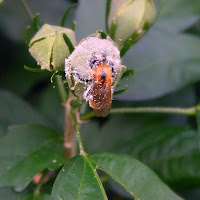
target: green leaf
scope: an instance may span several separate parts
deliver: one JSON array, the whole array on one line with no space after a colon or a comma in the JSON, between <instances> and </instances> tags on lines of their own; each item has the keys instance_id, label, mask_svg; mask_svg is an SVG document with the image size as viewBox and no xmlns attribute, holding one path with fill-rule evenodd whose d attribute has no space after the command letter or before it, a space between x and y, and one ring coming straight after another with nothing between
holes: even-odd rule
<instances>
[{"instance_id":1,"label":"green leaf","mask_svg":"<svg viewBox=\"0 0 200 200\"><path fill-rule=\"evenodd\" d=\"M27 26L25 32L25 39L27 44L29 44L29 43L31 39L31 26Z\"/></svg>"},{"instance_id":2,"label":"green leaf","mask_svg":"<svg viewBox=\"0 0 200 200\"><path fill-rule=\"evenodd\" d=\"M37 112L27 103L20 98L13 94L9 92L2 90L0 90L0 121L1 121L6 125L19 124L30 123L34 123L46 125L52 125L48 121Z\"/></svg>"},{"instance_id":3,"label":"green leaf","mask_svg":"<svg viewBox=\"0 0 200 200\"><path fill-rule=\"evenodd\" d=\"M118 95L123 93L127 91L128 90L128 86L126 84L124 88L125 89L119 90L114 92L114 95Z\"/></svg>"},{"instance_id":4,"label":"green leaf","mask_svg":"<svg viewBox=\"0 0 200 200\"><path fill-rule=\"evenodd\" d=\"M31 72L35 72L39 73L44 72L48 72L50 71L39 69L41 68L32 68L24 65L24 69Z\"/></svg>"},{"instance_id":5,"label":"green leaf","mask_svg":"<svg viewBox=\"0 0 200 200\"><path fill-rule=\"evenodd\" d=\"M89 160L85 157L80 156L76 156L68 161L61 170L55 181L52 192L52 200L61 200L59 199L66 200L82 200L80 199L87 200L98 200L107 200L107 198L105 192L98 176L96 172L96 170L95 166L91 164Z\"/></svg>"},{"instance_id":6,"label":"green leaf","mask_svg":"<svg viewBox=\"0 0 200 200\"><path fill-rule=\"evenodd\" d=\"M136 32L134 32L127 40L124 44L124 46L121 50L120 52L120 56L123 57L131 47L131 46L139 40L141 36Z\"/></svg>"},{"instance_id":7,"label":"green leaf","mask_svg":"<svg viewBox=\"0 0 200 200\"><path fill-rule=\"evenodd\" d=\"M72 4L72 5L68 7L68 8L64 14L61 21L60 26L64 27L65 25L66 19L70 12L72 8L76 6L78 4Z\"/></svg>"},{"instance_id":8,"label":"green leaf","mask_svg":"<svg viewBox=\"0 0 200 200\"><path fill-rule=\"evenodd\" d=\"M38 12L33 18L32 24L34 32L36 33L38 30L39 29L38 20L40 14Z\"/></svg>"},{"instance_id":9,"label":"green leaf","mask_svg":"<svg viewBox=\"0 0 200 200\"><path fill-rule=\"evenodd\" d=\"M199 160L196 131L187 128L173 127L176 126L185 126L188 122L188 118L185 116L172 115L138 114L116 114L111 116L106 120L95 120L81 126L81 131L86 152L93 153L107 151L117 152L129 154L135 157L151 167L163 179L172 186L184 189L187 187L199 185L200 179L200 174L197 172L200 165ZM138 103L134 102L113 102L113 107L130 106L153 106L157 105L162 106L174 106L189 107L195 104L195 96L192 88L187 88L177 93L169 95L153 101L146 101ZM155 165L153 161L153 160L155 160Z\"/></svg>"},{"instance_id":10,"label":"green leaf","mask_svg":"<svg viewBox=\"0 0 200 200\"><path fill-rule=\"evenodd\" d=\"M158 178L156 174L147 167L135 159L129 156L124 155L120 155L108 153L101 153L103 154L77 156L69 160L61 170L54 184L52 192L52 200L69 200L67 199L73 200L84 199L91 200L96 199L100 200L103 199L107 199L106 195L96 171L97 168L101 169L111 176L114 180L120 184L137 200L147 200L151 199L160 200L160 199L165 200L171 199L176 200L181 200L181 198L179 197L172 191Z\"/></svg>"},{"instance_id":11,"label":"green leaf","mask_svg":"<svg viewBox=\"0 0 200 200\"><path fill-rule=\"evenodd\" d=\"M8 126L9 126L9 123L5 121L1 120L0 121L0 138L5 135L6 135Z\"/></svg>"},{"instance_id":12,"label":"green leaf","mask_svg":"<svg viewBox=\"0 0 200 200\"><path fill-rule=\"evenodd\" d=\"M57 80L53 79L54 80L53 84L49 84L38 97L34 103L34 107L35 106L37 110L39 110L48 121L59 133L63 133L64 121L64 110L62 104L61 106L61 102L60 97L58 93L58 89L55 81ZM57 113L56 117L55 114L55 113Z\"/></svg>"},{"instance_id":13,"label":"green leaf","mask_svg":"<svg viewBox=\"0 0 200 200\"><path fill-rule=\"evenodd\" d=\"M49 73L41 73L39 74L27 72L24 68L24 63L28 66L32 66L36 68L37 67L35 62L32 58L27 49L27 45L19 43L13 43L10 41L3 39L1 45L3 46L7 46L1 53L2 64L3 63L4 63L3 67L1 69L0 78L0 82L1 88L12 91L12 92L25 96L29 93L31 89L41 82L44 82L44 80L48 81L49 77ZM24 32L22 35L23 35L24 38Z\"/></svg>"},{"instance_id":14,"label":"green leaf","mask_svg":"<svg viewBox=\"0 0 200 200\"><path fill-rule=\"evenodd\" d=\"M103 33L105 32L98 30L100 31L96 31L101 34L101 38L104 39L108 38L107 37L106 33Z\"/></svg>"},{"instance_id":15,"label":"green leaf","mask_svg":"<svg viewBox=\"0 0 200 200\"><path fill-rule=\"evenodd\" d=\"M134 77L136 73L135 72L133 69L127 69L123 74L121 79L131 76L133 76Z\"/></svg>"},{"instance_id":16,"label":"green leaf","mask_svg":"<svg viewBox=\"0 0 200 200\"><path fill-rule=\"evenodd\" d=\"M136 157L149 166L154 169L157 174L169 184L175 187L181 188L188 186L194 186L199 185L200 179L200 174L198 170L200 163L199 149L198 148L197 132L189 128L185 127L155 127L154 129L145 131L129 140L130 141L122 145L123 151Z\"/></svg>"},{"instance_id":17,"label":"green leaf","mask_svg":"<svg viewBox=\"0 0 200 200\"><path fill-rule=\"evenodd\" d=\"M7 91L1 90L0 91L0 137L6 134L8 126L10 125L17 124L23 124L27 123L32 124L39 124L48 126L57 130L58 130L56 124L52 123L50 120L45 117L44 117L37 111L32 108L31 105L26 102L19 97Z\"/></svg>"},{"instance_id":18,"label":"green leaf","mask_svg":"<svg viewBox=\"0 0 200 200\"><path fill-rule=\"evenodd\" d=\"M105 16L106 22L105 20L106 24L106 30L108 34L108 18L110 10L110 7L112 0L106 0L106 18Z\"/></svg>"},{"instance_id":19,"label":"green leaf","mask_svg":"<svg viewBox=\"0 0 200 200\"><path fill-rule=\"evenodd\" d=\"M25 195L26 195L28 191L26 190L22 192L18 193L20 192L15 192L12 188L8 187L0 187L0 199L3 200L22 200Z\"/></svg>"},{"instance_id":20,"label":"green leaf","mask_svg":"<svg viewBox=\"0 0 200 200\"><path fill-rule=\"evenodd\" d=\"M64 161L64 154L62 145L62 141L55 131L49 128L39 125L19 125L10 127L7 135L0 139L0 145L0 186L14 186L16 191L21 191L31 182L34 175L44 170L45 169L54 170L60 167Z\"/></svg>"},{"instance_id":21,"label":"green leaf","mask_svg":"<svg viewBox=\"0 0 200 200\"><path fill-rule=\"evenodd\" d=\"M169 189L169 187L161 181L155 173L146 166L141 163L132 157L131 156L114 154L108 153L101 153L103 154L98 154L90 156L91 161L93 161L97 166L99 168L104 171L108 174L117 182L125 188L131 195L136 200L147 200L151 199L160 200L167 200L171 199L176 200L180 200L182 199Z\"/></svg>"},{"instance_id":22,"label":"green leaf","mask_svg":"<svg viewBox=\"0 0 200 200\"><path fill-rule=\"evenodd\" d=\"M73 21L71 28L74 32L76 28L76 23L77 22Z\"/></svg>"},{"instance_id":23,"label":"green leaf","mask_svg":"<svg viewBox=\"0 0 200 200\"><path fill-rule=\"evenodd\" d=\"M28 195L24 198L22 199L25 200L49 200L51 198L50 195L46 194L38 194L32 195L34 194L30 194Z\"/></svg>"},{"instance_id":24,"label":"green leaf","mask_svg":"<svg viewBox=\"0 0 200 200\"><path fill-rule=\"evenodd\" d=\"M74 51L74 47L71 41L67 35L65 34L63 34L63 37L65 41L70 52L70 54Z\"/></svg>"},{"instance_id":25,"label":"green leaf","mask_svg":"<svg viewBox=\"0 0 200 200\"><path fill-rule=\"evenodd\" d=\"M118 114L110 116L107 120L103 121L97 120L81 125L81 130L83 142L86 152L93 153L97 152L110 151L119 152L119 146L129 141L132 136L139 133L139 130L144 131L153 128L158 125L162 124L162 122L167 119L160 116L147 115L149 116L139 115Z\"/></svg>"}]
</instances>

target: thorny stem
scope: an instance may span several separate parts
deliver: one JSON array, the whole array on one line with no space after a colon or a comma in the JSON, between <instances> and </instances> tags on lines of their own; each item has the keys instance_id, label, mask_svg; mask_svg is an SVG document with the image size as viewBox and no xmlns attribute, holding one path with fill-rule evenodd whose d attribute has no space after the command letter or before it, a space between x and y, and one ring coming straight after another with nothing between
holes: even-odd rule
<instances>
[{"instance_id":1,"label":"thorny stem","mask_svg":"<svg viewBox=\"0 0 200 200\"><path fill-rule=\"evenodd\" d=\"M170 114L176 114L187 115L192 116L196 114L195 107L187 108L182 108L164 107L137 107L135 108L121 108L111 109L111 112L109 112L113 114L136 113L158 113L163 114L161 113ZM87 112L89 113L85 113L80 116L81 120L87 120L94 117L94 113L92 112Z\"/></svg>"},{"instance_id":2,"label":"thorny stem","mask_svg":"<svg viewBox=\"0 0 200 200\"><path fill-rule=\"evenodd\" d=\"M71 108L70 103L74 98L73 94L71 93L70 92L68 100L64 103L65 111L64 131L64 143L65 153L66 161L75 156L75 139L74 141L75 126L74 121L71 114Z\"/></svg>"},{"instance_id":3,"label":"thorny stem","mask_svg":"<svg viewBox=\"0 0 200 200\"><path fill-rule=\"evenodd\" d=\"M33 15L27 3L26 4L26 0L19 0L23 7L26 13L32 22L33 16Z\"/></svg>"},{"instance_id":4,"label":"thorny stem","mask_svg":"<svg viewBox=\"0 0 200 200\"><path fill-rule=\"evenodd\" d=\"M77 133L77 138L79 145L80 150L80 154L85 155L85 152L83 146L82 140L80 134L80 129L79 124L76 117L76 113L77 113L76 109L72 108L70 104L71 102L71 101L75 99L75 97L70 91L69 94L69 98L67 95L65 88L63 84L62 76L58 75L56 75L56 78L58 90L63 104L65 108L65 113L64 132L64 144L66 161L75 156L75 140L74 136L75 130Z\"/></svg>"},{"instance_id":5,"label":"thorny stem","mask_svg":"<svg viewBox=\"0 0 200 200\"><path fill-rule=\"evenodd\" d=\"M65 108L65 112L64 127L64 141L65 155L66 161L75 156L75 143L74 139L75 127L74 121L71 114L71 108L70 103L74 98L73 94L71 93L69 93L69 97L68 98L66 90L63 84L62 76L58 75L56 75L56 78L58 90L63 104Z\"/></svg>"}]
</instances>

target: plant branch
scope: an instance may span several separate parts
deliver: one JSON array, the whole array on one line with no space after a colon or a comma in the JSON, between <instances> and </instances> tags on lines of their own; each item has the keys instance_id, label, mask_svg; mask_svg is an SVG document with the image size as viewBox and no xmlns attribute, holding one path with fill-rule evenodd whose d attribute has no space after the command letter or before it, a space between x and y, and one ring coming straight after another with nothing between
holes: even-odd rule
<instances>
[{"instance_id":1,"label":"plant branch","mask_svg":"<svg viewBox=\"0 0 200 200\"><path fill-rule=\"evenodd\" d=\"M19 0L23 7L27 15L30 19L32 22L33 16L33 15L26 1L27 0Z\"/></svg>"},{"instance_id":2,"label":"plant branch","mask_svg":"<svg viewBox=\"0 0 200 200\"><path fill-rule=\"evenodd\" d=\"M166 107L138 107L134 108L119 108L111 109L111 114L116 114L133 113L149 113L172 114L191 115L195 115L196 111L195 112L195 107L188 108L184 108ZM94 113L92 112L87 112L89 113L85 113L80 116L81 118L81 120L87 120L94 117Z\"/></svg>"},{"instance_id":3,"label":"plant branch","mask_svg":"<svg viewBox=\"0 0 200 200\"><path fill-rule=\"evenodd\" d=\"M66 151L65 152L66 161L75 156L75 143L74 139L75 127L74 121L71 114L71 109L70 102L74 99L74 95L71 93L70 92L68 100L64 103L65 111L64 131L64 147Z\"/></svg>"},{"instance_id":4,"label":"plant branch","mask_svg":"<svg viewBox=\"0 0 200 200\"><path fill-rule=\"evenodd\" d=\"M65 155L66 161L75 156L75 144L74 140L75 126L74 121L71 114L71 109L70 102L75 98L73 94L71 93L69 93L69 98L68 96L65 88L63 83L62 76L58 75L56 75L56 80L58 89L61 99L63 106L64 104L65 110L64 129L64 141Z\"/></svg>"}]
</instances>

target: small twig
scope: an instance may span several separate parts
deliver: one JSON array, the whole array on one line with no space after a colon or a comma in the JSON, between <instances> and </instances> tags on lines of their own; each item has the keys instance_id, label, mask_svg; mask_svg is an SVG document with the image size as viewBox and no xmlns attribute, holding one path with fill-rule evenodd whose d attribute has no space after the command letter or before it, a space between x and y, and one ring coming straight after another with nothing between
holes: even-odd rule
<instances>
[{"instance_id":1,"label":"small twig","mask_svg":"<svg viewBox=\"0 0 200 200\"><path fill-rule=\"evenodd\" d=\"M195 107L187 108L182 108L164 107L137 107L135 108L121 108L111 109L111 114L116 114L133 113L149 113L172 114L191 115L189 116L195 115ZM87 112L89 113L85 113L80 116L81 120L87 120L94 117L94 113L92 112Z\"/></svg>"}]
</instances>

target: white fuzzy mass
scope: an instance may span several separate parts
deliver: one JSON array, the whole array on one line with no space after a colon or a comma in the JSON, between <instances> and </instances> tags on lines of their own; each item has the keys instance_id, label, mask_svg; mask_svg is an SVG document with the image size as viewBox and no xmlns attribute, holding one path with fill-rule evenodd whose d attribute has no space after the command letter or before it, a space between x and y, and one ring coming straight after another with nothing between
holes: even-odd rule
<instances>
[{"instance_id":1,"label":"white fuzzy mass","mask_svg":"<svg viewBox=\"0 0 200 200\"><path fill-rule=\"evenodd\" d=\"M119 81L124 70L124 66L121 65L120 53L118 49L113 42L107 39L101 39L97 37L89 37L79 43L79 45L75 47L75 49L71 55L65 61L65 69L66 77L71 88L72 89L81 91L80 94L87 102L88 99L86 94L92 86L91 78L91 71L97 66L99 62L103 62L107 65L111 66L114 74L112 81L112 85L113 89L118 83L115 81ZM78 83L82 88L75 88ZM73 76L74 84L71 81L71 76Z\"/></svg>"}]
</instances>

